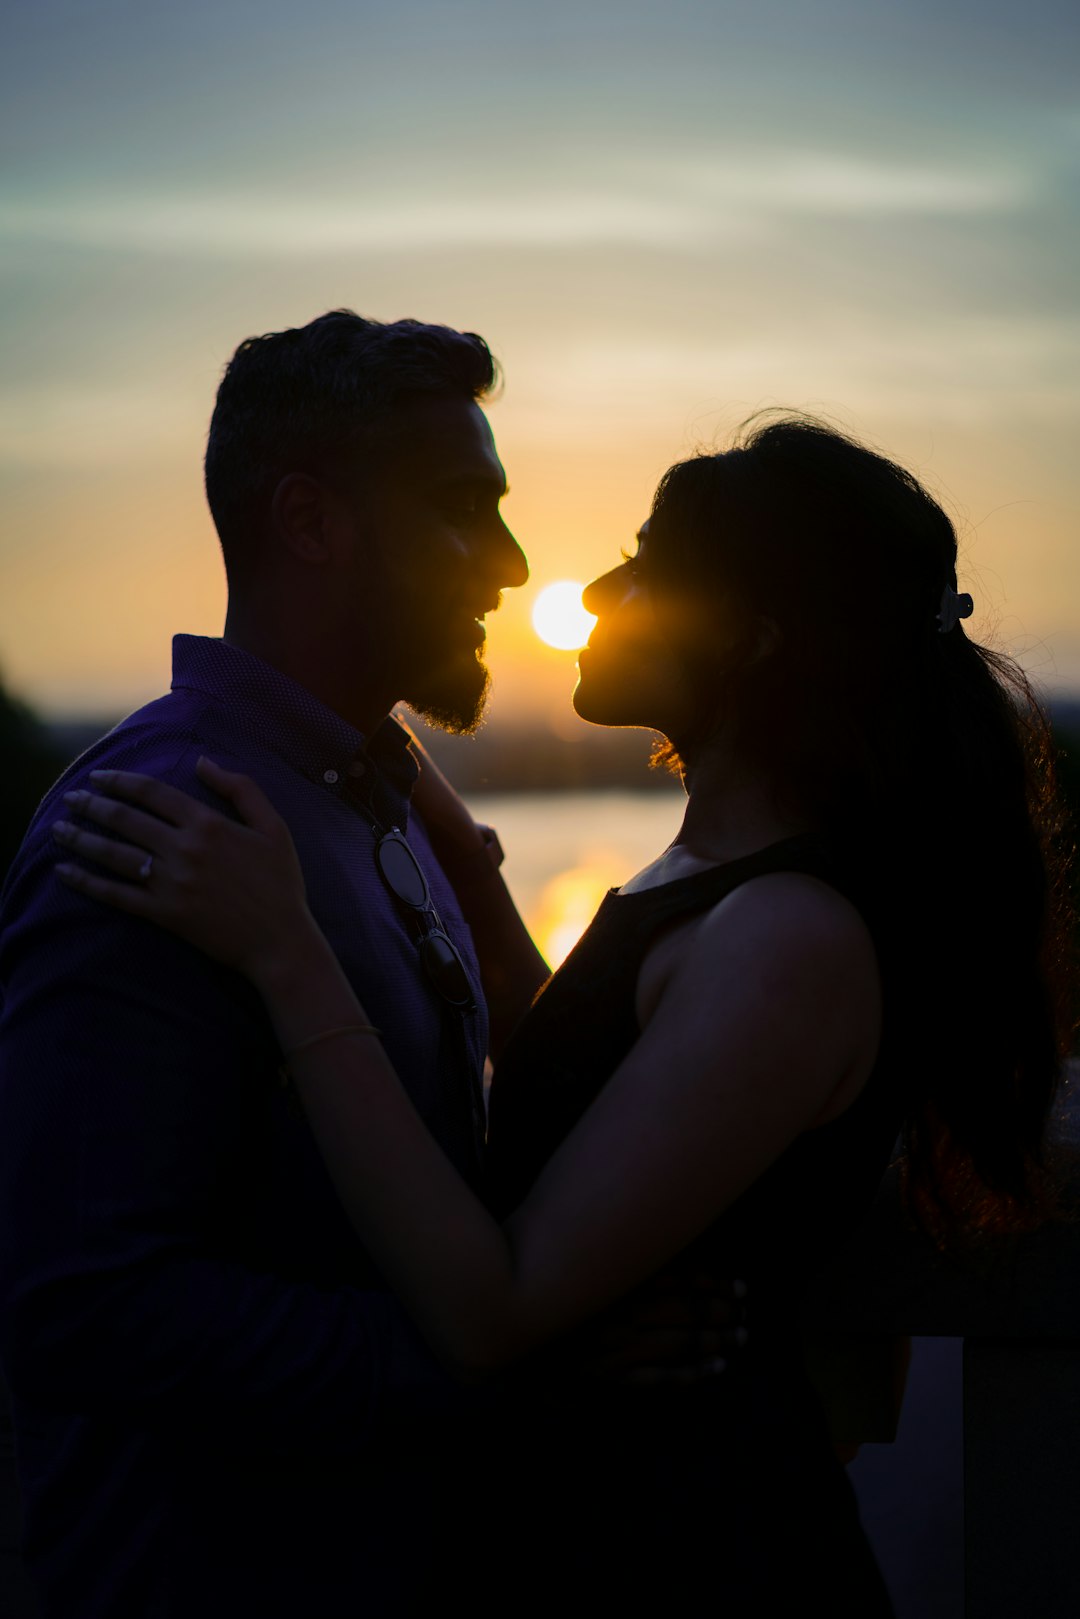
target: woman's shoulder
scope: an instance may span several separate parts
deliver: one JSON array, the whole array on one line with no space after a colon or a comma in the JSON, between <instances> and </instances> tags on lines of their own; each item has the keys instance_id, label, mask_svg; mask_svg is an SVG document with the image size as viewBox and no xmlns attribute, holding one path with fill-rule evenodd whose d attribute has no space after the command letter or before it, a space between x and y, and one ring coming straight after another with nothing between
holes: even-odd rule
<instances>
[{"instance_id":1,"label":"woman's shoulder","mask_svg":"<svg viewBox=\"0 0 1080 1619\"><path fill-rule=\"evenodd\" d=\"M752 875L696 914L686 918L684 946L706 957L725 957L733 953L745 960L761 954L774 963L811 964L825 957L833 967L848 958L874 958L874 944L870 929L855 900L823 874L806 870L775 869Z\"/></svg>"},{"instance_id":2,"label":"woman's shoulder","mask_svg":"<svg viewBox=\"0 0 1080 1619\"><path fill-rule=\"evenodd\" d=\"M855 899L827 869L777 869L758 872L718 899L700 916L701 933L721 939L734 931L748 944L759 938L771 946L781 945L797 954L808 949L841 950L873 946L869 927Z\"/></svg>"},{"instance_id":3,"label":"woman's shoulder","mask_svg":"<svg viewBox=\"0 0 1080 1619\"><path fill-rule=\"evenodd\" d=\"M853 900L824 876L811 871L778 869L754 874L701 911L660 934L641 966L637 999L639 1021L644 1025L678 986L677 1004L693 998L703 1022L727 1016L731 997L742 993L768 997L787 1016L804 1016L808 1022L830 1016L866 1022L868 1031L879 1024L881 991L876 949L869 927Z\"/></svg>"}]
</instances>

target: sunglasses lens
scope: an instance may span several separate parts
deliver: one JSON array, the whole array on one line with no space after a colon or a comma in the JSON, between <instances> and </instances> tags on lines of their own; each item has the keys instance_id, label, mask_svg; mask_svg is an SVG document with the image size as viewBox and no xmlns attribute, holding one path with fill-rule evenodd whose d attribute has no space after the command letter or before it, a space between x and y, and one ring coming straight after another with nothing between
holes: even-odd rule
<instances>
[{"instance_id":1,"label":"sunglasses lens","mask_svg":"<svg viewBox=\"0 0 1080 1619\"><path fill-rule=\"evenodd\" d=\"M413 908L424 908L430 903L430 897L426 879L410 847L401 835L390 831L382 837L375 848L376 858L384 880L398 899Z\"/></svg>"},{"instance_id":2,"label":"sunglasses lens","mask_svg":"<svg viewBox=\"0 0 1080 1619\"><path fill-rule=\"evenodd\" d=\"M412 909L428 913L424 920L430 929L420 940L419 951L425 969L436 990L450 1005L471 1010L475 1005L472 987L462 959L450 938L441 928L433 908L426 878L412 850L400 832L393 830L380 837L375 849L376 860L384 880L397 899Z\"/></svg>"},{"instance_id":3,"label":"sunglasses lens","mask_svg":"<svg viewBox=\"0 0 1080 1619\"><path fill-rule=\"evenodd\" d=\"M466 970L458 951L445 933L434 931L423 938L420 945L420 953L426 970L436 990L451 1004L457 1006L471 1006L473 1002L472 990Z\"/></svg>"}]
</instances>

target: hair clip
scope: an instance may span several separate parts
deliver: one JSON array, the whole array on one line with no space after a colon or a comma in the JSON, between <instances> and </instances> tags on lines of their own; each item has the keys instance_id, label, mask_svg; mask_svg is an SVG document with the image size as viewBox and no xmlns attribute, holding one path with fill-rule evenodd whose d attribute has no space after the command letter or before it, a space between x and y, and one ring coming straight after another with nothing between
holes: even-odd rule
<instances>
[{"instance_id":1,"label":"hair clip","mask_svg":"<svg viewBox=\"0 0 1080 1619\"><path fill-rule=\"evenodd\" d=\"M958 593L947 583L943 590L937 618L938 633L946 634L952 631L960 619L966 619L972 615L974 606L972 596L967 593Z\"/></svg>"}]
</instances>

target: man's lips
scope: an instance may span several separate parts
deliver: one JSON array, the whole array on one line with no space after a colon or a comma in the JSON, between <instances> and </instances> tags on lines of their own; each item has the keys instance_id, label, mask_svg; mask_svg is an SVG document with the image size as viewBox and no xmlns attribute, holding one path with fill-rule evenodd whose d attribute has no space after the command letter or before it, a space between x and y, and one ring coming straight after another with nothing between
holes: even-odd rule
<instances>
[{"instance_id":1,"label":"man's lips","mask_svg":"<svg viewBox=\"0 0 1080 1619\"><path fill-rule=\"evenodd\" d=\"M484 615L480 614L474 615L469 614L460 621L460 633L463 639L467 639L478 647L486 641L487 632Z\"/></svg>"},{"instance_id":2,"label":"man's lips","mask_svg":"<svg viewBox=\"0 0 1080 1619\"><path fill-rule=\"evenodd\" d=\"M473 621L476 625L480 633L480 640L486 639L486 615L497 610L501 602L497 598L494 602L482 607L475 616Z\"/></svg>"}]
</instances>

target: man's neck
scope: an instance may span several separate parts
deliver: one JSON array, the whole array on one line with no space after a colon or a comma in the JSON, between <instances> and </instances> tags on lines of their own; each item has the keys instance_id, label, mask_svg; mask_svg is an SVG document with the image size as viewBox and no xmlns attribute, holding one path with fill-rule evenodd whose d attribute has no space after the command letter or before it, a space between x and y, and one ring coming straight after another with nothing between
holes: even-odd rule
<instances>
[{"instance_id":1,"label":"man's neck","mask_svg":"<svg viewBox=\"0 0 1080 1619\"><path fill-rule=\"evenodd\" d=\"M230 605L222 640L267 663L291 679L364 735L370 737L398 700L374 675L363 670L362 650L354 647L346 658L316 630L304 624L291 623L286 626L266 616L246 613Z\"/></svg>"}]
</instances>

